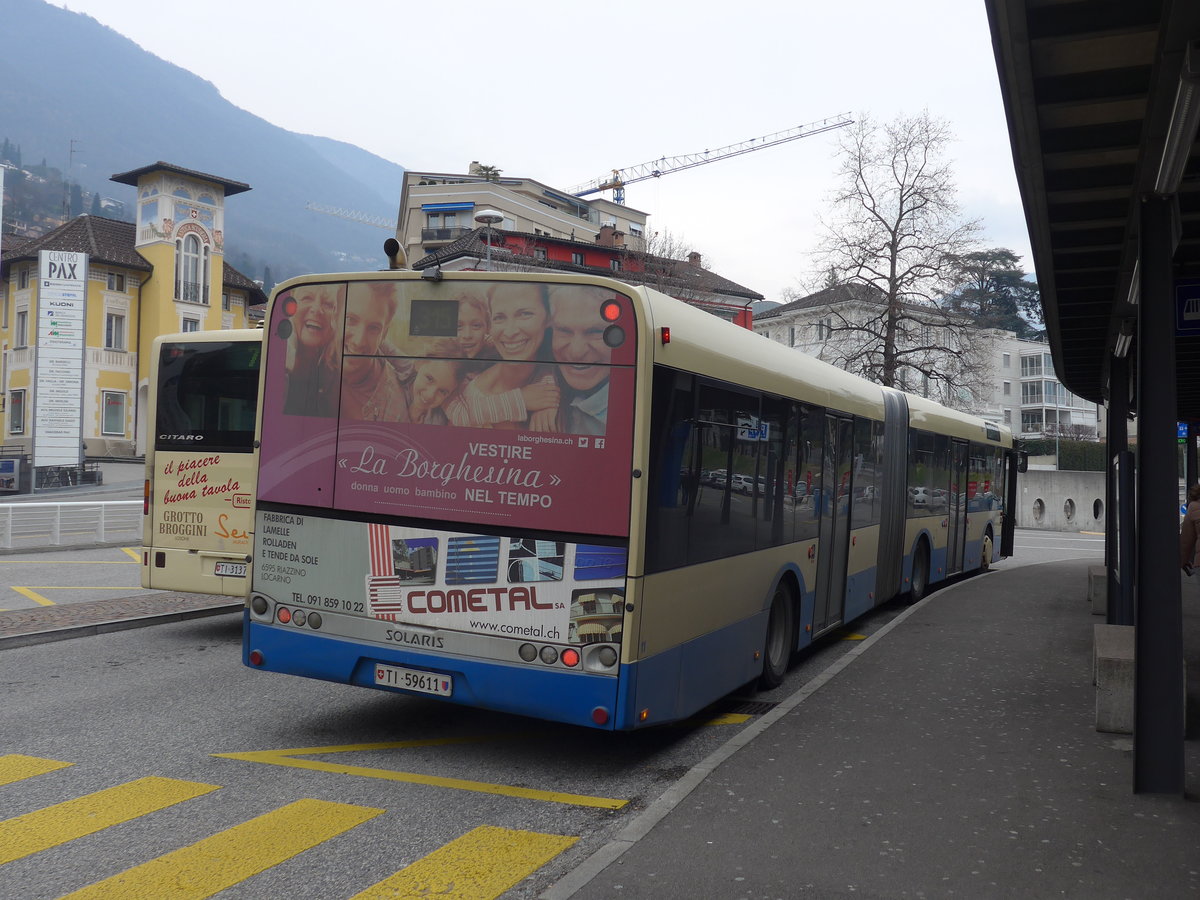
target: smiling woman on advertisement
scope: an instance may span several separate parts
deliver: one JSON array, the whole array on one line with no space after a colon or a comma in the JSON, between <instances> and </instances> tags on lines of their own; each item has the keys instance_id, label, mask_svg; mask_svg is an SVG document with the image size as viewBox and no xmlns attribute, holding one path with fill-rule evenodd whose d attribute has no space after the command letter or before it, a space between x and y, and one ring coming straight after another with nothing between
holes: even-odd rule
<instances>
[{"instance_id":1,"label":"smiling woman on advertisement","mask_svg":"<svg viewBox=\"0 0 1200 900\"><path fill-rule=\"evenodd\" d=\"M291 415L332 416L336 410L337 323L341 321L345 286L330 284L303 285L292 293L291 298L295 305L289 349L289 364L287 370L287 388L283 412Z\"/></svg>"},{"instance_id":2,"label":"smiling woman on advertisement","mask_svg":"<svg viewBox=\"0 0 1200 900\"><path fill-rule=\"evenodd\" d=\"M546 288L542 285L513 283L497 285L491 289L489 300L489 338L500 359L469 382L456 400L447 405L453 424L507 429L524 427L531 412L556 408L560 400L560 392L549 367L537 364L550 358L549 324L550 312ZM510 409L509 398L520 399L506 420L501 418L494 407L503 399Z\"/></svg>"}]
</instances>

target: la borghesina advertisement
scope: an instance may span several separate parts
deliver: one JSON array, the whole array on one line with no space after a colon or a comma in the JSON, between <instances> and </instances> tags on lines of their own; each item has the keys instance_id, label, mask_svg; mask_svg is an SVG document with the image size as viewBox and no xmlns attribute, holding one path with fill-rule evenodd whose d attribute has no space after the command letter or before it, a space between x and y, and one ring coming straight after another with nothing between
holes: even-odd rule
<instances>
[{"instance_id":1,"label":"la borghesina advertisement","mask_svg":"<svg viewBox=\"0 0 1200 900\"><path fill-rule=\"evenodd\" d=\"M367 281L301 286L276 299L270 330L261 451L260 497L270 502L618 536L627 534L636 346L632 303L628 297L594 286L507 282L457 282Z\"/></svg>"}]
</instances>

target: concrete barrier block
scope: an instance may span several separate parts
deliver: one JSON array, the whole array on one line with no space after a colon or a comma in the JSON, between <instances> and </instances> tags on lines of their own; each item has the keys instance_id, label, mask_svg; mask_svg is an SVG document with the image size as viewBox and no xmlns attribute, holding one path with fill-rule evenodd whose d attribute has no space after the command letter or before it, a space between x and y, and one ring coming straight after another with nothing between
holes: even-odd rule
<instances>
[{"instance_id":1,"label":"concrete barrier block","mask_svg":"<svg viewBox=\"0 0 1200 900\"><path fill-rule=\"evenodd\" d=\"M1094 680L1096 687L1096 730L1109 733L1133 734L1134 710L1135 640L1133 626L1094 624Z\"/></svg>"},{"instance_id":2,"label":"concrete barrier block","mask_svg":"<svg viewBox=\"0 0 1200 900\"><path fill-rule=\"evenodd\" d=\"M1091 611L1093 615L1107 615L1108 578L1106 565L1089 566L1088 573L1088 598L1091 605Z\"/></svg>"}]
</instances>

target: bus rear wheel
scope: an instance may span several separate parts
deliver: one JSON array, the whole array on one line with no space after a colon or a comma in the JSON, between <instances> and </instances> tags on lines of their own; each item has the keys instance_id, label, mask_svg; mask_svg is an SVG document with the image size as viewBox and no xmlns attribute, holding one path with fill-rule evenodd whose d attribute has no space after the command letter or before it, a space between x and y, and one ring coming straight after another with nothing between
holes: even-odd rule
<instances>
[{"instance_id":1,"label":"bus rear wheel","mask_svg":"<svg viewBox=\"0 0 1200 900\"><path fill-rule=\"evenodd\" d=\"M913 558L912 570L910 584L910 602L915 603L922 599L928 591L930 562L928 545L923 539L919 544Z\"/></svg>"},{"instance_id":2,"label":"bus rear wheel","mask_svg":"<svg viewBox=\"0 0 1200 900\"><path fill-rule=\"evenodd\" d=\"M989 571L993 557L993 536L989 529L984 536L981 552L980 571L985 572Z\"/></svg>"},{"instance_id":3,"label":"bus rear wheel","mask_svg":"<svg viewBox=\"0 0 1200 900\"><path fill-rule=\"evenodd\" d=\"M795 643L796 615L795 605L790 591L784 583L780 583L775 590L770 608L764 644L763 667L758 683L761 690L767 690L777 687L783 682Z\"/></svg>"}]
</instances>

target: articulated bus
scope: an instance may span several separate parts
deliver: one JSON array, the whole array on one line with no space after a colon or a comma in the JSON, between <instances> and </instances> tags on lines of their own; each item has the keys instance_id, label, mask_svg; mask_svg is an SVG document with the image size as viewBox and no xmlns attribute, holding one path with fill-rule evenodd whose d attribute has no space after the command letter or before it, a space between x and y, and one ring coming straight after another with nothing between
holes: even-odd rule
<instances>
[{"instance_id":1,"label":"articulated bus","mask_svg":"<svg viewBox=\"0 0 1200 900\"><path fill-rule=\"evenodd\" d=\"M929 587L955 574L983 570L1010 550L1016 462L1010 433L986 421L859 378L648 289L597 277L518 273L385 272L298 278L276 288L265 329L251 594L246 607L243 652L247 666L610 730L634 729L685 718L750 681L778 685L794 652L894 597L920 598Z\"/></svg>"},{"instance_id":2,"label":"articulated bus","mask_svg":"<svg viewBox=\"0 0 1200 900\"><path fill-rule=\"evenodd\" d=\"M254 444L262 337L261 329L192 332L161 336L153 341L149 398L152 426L147 444L141 584L146 588L246 597L249 592L254 489L258 459Z\"/></svg>"}]
</instances>

